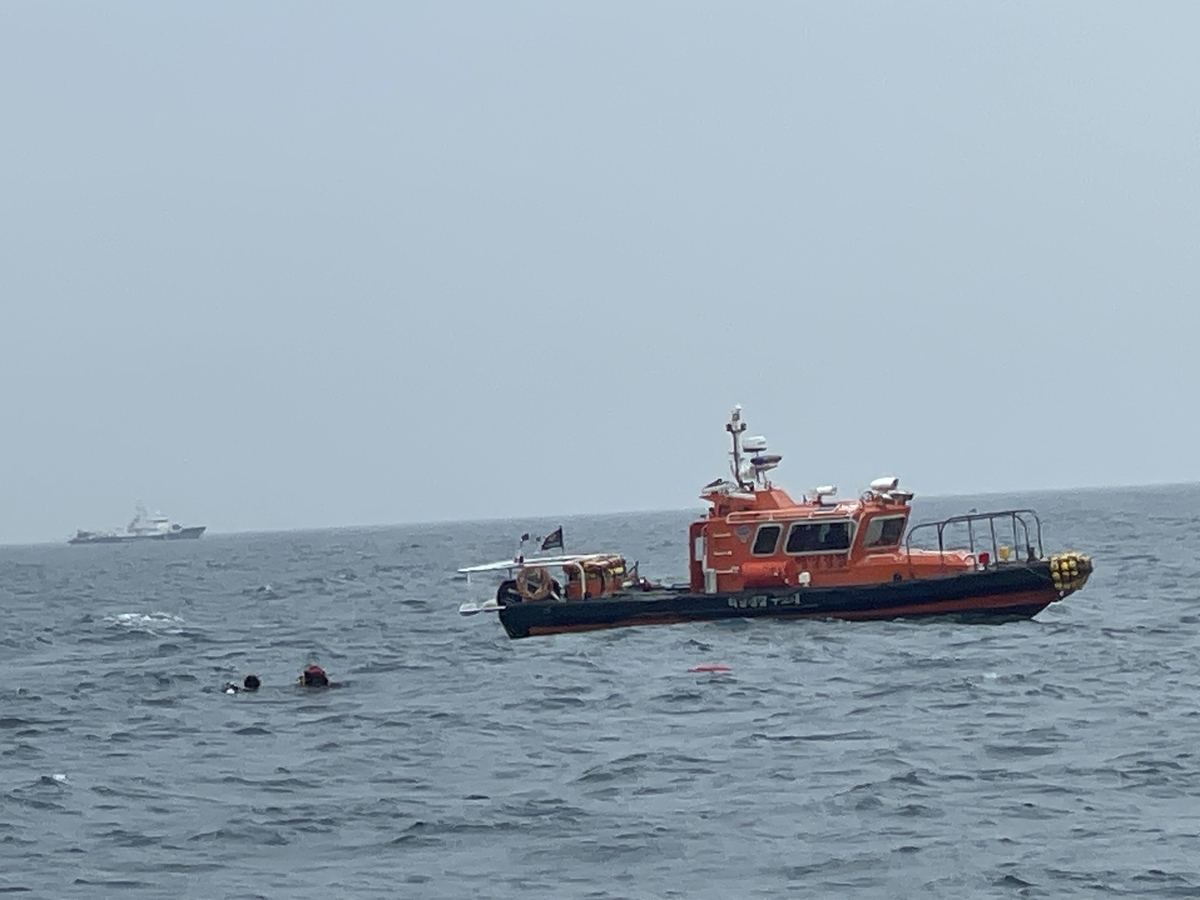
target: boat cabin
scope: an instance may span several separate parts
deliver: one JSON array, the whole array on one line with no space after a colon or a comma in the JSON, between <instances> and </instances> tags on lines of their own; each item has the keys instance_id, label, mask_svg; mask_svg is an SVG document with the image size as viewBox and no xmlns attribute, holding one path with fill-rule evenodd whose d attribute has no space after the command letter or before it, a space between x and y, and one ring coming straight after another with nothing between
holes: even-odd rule
<instances>
[{"instance_id":1,"label":"boat cabin","mask_svg":"<svg viewBox=\"0 0 1200 900\"><path fill-rule=\"evenodd\" d=\"M899 478L890 475L875 480L857 500L837 500L835 486L816 487L798 502L767 478L783 457L768 453L764 437L743 437L746 426L737 407L726 427L732 438L731 465L733 479L718 479L707 485L700 497L709 503L708 516L691 524L689 531L690 589L696 593L722 593L764 588L868 584L972 569L977 561L968 553L910 549L904 544L913 493L899 488Z\"/></svg>"}]
</instances>

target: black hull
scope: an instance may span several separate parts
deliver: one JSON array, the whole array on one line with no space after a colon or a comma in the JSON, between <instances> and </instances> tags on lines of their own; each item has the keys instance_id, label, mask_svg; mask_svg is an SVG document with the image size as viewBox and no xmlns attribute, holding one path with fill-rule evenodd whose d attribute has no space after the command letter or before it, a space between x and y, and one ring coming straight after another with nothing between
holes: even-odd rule
<instances>
[{"instance_id":1,"label":"black hull","mask_svg":"<svg viewBox=\"0 0 1200 900\"><path fill-rule=\"evenodd\" d=\"M721 594L695 594L685 590L659 590L626 592L599 599L560 602L552 601L506 605L499 612L500 621L511 638L641 625L668 624L740 618L832 618L859 620L952 616L967 620L992 622L1030 618L1064 595L1054 587L1047 562L995 566L991 569L933 578L910 579L863 586L765 589Z\"/></svg>"}]
</instances>

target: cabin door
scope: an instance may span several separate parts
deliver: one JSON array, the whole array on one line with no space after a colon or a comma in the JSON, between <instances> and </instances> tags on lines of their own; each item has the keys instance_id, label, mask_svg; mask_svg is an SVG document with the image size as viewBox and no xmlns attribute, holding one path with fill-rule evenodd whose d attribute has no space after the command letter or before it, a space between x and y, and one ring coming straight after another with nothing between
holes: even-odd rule
<instances>
[{"instance_id":1,"label":"cabin door","mask_svg":"<svg viewBox=\"0 0 1200 900\"><path fill-rule=\"evenodd\" d=\"M717 588L716 583L716 572L710 565L708 559L708 543L705 531L702 531L694 537L692 552L694 560L700 564L703 575L703 593L715 593Z\"/></svg>"}]
</instances>

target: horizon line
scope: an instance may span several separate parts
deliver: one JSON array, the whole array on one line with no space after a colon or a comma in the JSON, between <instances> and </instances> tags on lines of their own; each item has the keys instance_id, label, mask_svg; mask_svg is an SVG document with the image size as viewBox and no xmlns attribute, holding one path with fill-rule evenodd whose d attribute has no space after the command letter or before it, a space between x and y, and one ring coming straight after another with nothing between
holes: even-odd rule
<instances>
[{"instance_id":1,"label":"horizon line","mask_svg":"<svg viewBox=\"0 0 1200 900\"><path fill-rule=\"evenodd\" d=\"M693 507L631 509L607 512L543 513L520 513L504 517L491 516L403 521L383 523L364 523L221 531L206 527L205 534L224 536L296 534L336 531L368 530L453 524L481 524L517 521L523 519L569 520L585 517L594 518L644 514L687 512ZM947 499L1013 495L1058 494L1081 492L1119 491L1200 487L1200 481L1184 481L1120 485L1082 486L1062 488L1041 488L963 493L932 493L919 495L919 499ZM66 540L46 540L29 542L0 542L0 548L66 546Z\"/></svg>"}]
</instances>

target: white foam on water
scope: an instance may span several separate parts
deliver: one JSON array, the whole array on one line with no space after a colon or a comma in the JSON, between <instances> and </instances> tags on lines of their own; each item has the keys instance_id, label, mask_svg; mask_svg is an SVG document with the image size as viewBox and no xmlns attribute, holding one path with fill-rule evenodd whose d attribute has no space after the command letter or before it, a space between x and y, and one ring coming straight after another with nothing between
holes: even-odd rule
<instances>
[{"instance_id":1,"label":"white foam on water","mask_svg":"<svg viewBox=\"0 0 1200 900\"><path fill-rule=\"evenodd\" d=\"M107 625L145 631L156 634L162 633L173 634L180 633L184 624L184 620L177 616L164 612L147 613L122 613L105 617L103 620Z\"/></svg>"}]
</instances>

